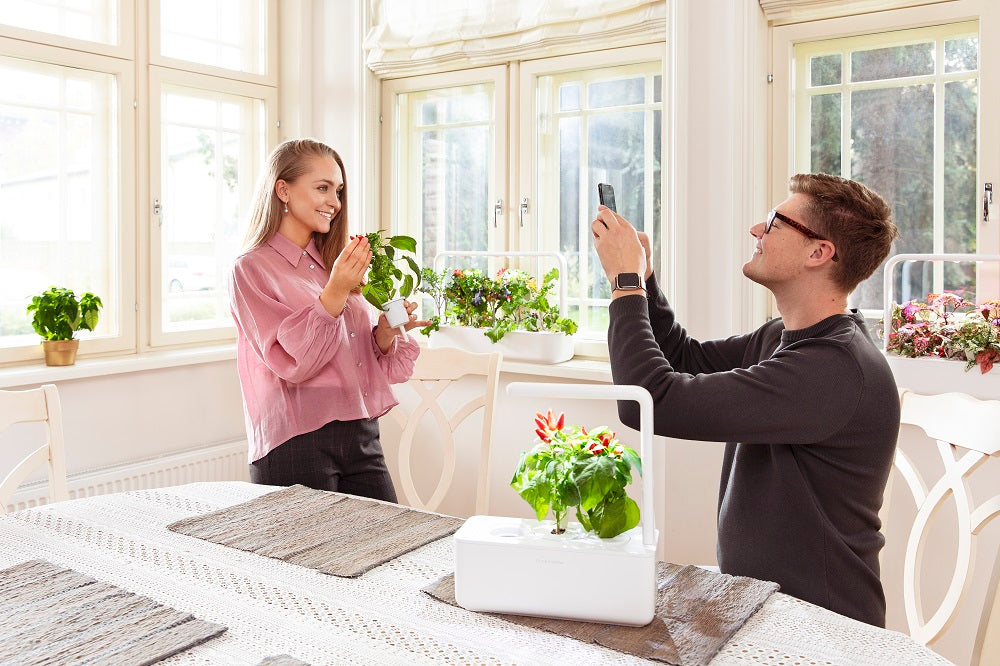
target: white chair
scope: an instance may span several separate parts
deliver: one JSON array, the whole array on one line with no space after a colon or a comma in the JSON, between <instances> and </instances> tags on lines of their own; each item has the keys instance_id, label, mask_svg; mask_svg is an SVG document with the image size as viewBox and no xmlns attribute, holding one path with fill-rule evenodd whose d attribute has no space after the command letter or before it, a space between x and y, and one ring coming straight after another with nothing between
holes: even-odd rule
<instances>
[{"instance_id":1,"label":"white chair","mask_svg":"<svg viewBox=\"0 0 1000 666\"><path fill-rule=\"evenodd\" d=\"M456 430L476 411L482 409L482 427L478 444L479 458L476 487L475 510L477 514L487 514L489 504L490 446L494 409L499 380L500 352L480 354L453 348L423 348L417 360L413 375L407 383L416 393L419 403L407 412L401 404L389 412L402 429L398 452L398 474L405 503L417 508L432 511L437 510L451 486L455 476L457 455ZM411 466L415 438L419 431L422 437L427 436L427 424L422 422L425 414L432 415L435 435L439 436L444 450L441 476L430 498L425 502L417 491ZM440 399L447 388L465 376L481 376L485 379L482 391L474 395L447 415Z\"/></svg>"},{"instance_id":2,"label":"white chair","mask_svg":"<svg viewBox=\"0 0 1000 666\"><path fill-rule=\"evenodd\" d=\"M41 422L45 424L45 443L17 463L0 484L0 514L6 513L11 497L24 480L39 466L48 464L49 502L68 500L64 437L61 408L57 387L50 383L38 388L19 391L0 391L0 432L16 423Z\"/></svg>"},{"instance_id":3,"label":"white chair","mask_svg":"<svg viewBox=\"0 0 1000 666\"><path fill-rule=\"evenodd\" d=\"M1000 401L977 399L963 393L919 394L903 389L900 393L902 426L917 426L934 442L943 469L929 487L911 456L897 447L894 464L895 471L905 482L916 505L916 516L907 531L903 570L903 604L909 633L916 640L926 645L936 641L951 625L969 591L975 569L976 538L988 523L1000 513L1000 491L980 503L974 499L969 484L969 476L990 457L1000 455ZM925 599L921 596L923 555L938 510L951 498L956 511L957 549L954 569L945 594L929 618L924 612ZM997 596L997 580L1000 575L1000 561L995 553L991 557L991 581L981 613L972 664L1000 664L1000 600ZM886 504L881 515L888 517L891 485L886 491Z\"/></svg>"}]
</instances>

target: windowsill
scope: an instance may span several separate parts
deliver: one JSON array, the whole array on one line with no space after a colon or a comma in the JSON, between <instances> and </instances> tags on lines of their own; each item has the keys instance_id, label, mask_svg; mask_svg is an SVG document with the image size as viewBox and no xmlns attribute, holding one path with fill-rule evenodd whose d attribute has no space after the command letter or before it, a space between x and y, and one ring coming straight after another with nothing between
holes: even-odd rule
<instances>
[{"instance_id":1,"label":"windowsill","mask_svg":"<svg viewBox=\"0 0 1000 666\"><path fill-rule=\"evenodd\" d=\"M46 366L42 360L32 363L0 368L0 388L7 388L97 377L232 360L236 359L236 344L228 344L187 348L117 356L78 359L74 365L59 367Z\"/></svg>"},{"instance_id":2,"label":"windowsill","mask_svg":"<svg viewBox=\"0 0 1000 666\"><path fill-rule=\"evenodd\" d=\"M155 370L167 368L235 360L236 356L236 344L219 345L159 351L128 355L79 359L74 365L61 367L46 366L42 360L32 363L0 368L0 389L56 382ZM504 361L501 366L501 373L543 376L571 380L611 383L610 364L606 361L575 358L559 364L541 364L511 361Z\"/></svg>"}]
</instances>

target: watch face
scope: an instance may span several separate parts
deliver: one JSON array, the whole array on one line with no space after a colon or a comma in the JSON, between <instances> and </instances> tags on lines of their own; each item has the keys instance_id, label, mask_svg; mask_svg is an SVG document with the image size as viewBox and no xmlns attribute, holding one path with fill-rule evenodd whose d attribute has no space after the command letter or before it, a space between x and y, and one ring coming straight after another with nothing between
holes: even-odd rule
<instances>
[{"instance_id":1,"label":"watch face","mask_svg":"<svg viewBox=\"0 0 1000 666\"><path fill-rule=\"evenodd\" d=\"M616 276L616 280L615 289L640 289L642 286L639 275L636 273L621 273Z\"/></svg>"}]
</instances>

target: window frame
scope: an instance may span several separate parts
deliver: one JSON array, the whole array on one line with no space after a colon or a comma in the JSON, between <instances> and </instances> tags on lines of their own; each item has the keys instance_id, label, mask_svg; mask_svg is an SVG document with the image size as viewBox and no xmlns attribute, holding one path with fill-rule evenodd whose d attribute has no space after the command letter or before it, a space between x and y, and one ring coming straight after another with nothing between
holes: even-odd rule
<instances>
[{"instance_id":1,"label":"window frame","mask_svg":"<svg viewBox=\"0 0 1000 666\"><path fill-rule=\"evenodd\" d=\"M396 141L400 129L395 107L396 94L490 82L495 83L494 108L494 159L495 185L491 186L488 202L504 201L496 228L490 228L488 251L518 252L552 250L536 246L534 203L537 199L535 188L534 155L536 104L534 89L538 77L599 67L624 66L646 62L659 62L661 69L661 180L660 184L661 208L660 232L667 235L668 139L668 95L666 59L662 43L654 42L605 50L544 57L492 66L381 80L381 158L380 227L398 233L412 233L415 224L399 212L416 209L411 201L415 196L412 192L400 197L393 196L400 178L398 171L405 157L397 154ZM581 358L608 358L607 340L577 336L574 341L575 356ZM519 224L519 203L526 195L530 199L524 228ZM658 275L665 275L668 252L660 252L660 265L653 267ZM647 196L652 196L652 174L648 174ZM586 188L586 196L595 196L595 183Z\"/></svg>"},{"instance_id":2,"label":"window frame","mask_svg":"<svg viewBox=\"0 0 1000 666\"><path fill-rule=\"evenodd\" d=\"M117 117L118 169L116 187L120 193L117 201L111 201L112 206L117 206L118 221L116 249L119 261L117 273L119 308L116 335L87 338L87 355L129 352L136 350L137 324L134 309L129 305L136 302L136 282L137 264L134 250L136 241L136 227L133 223L137 182L135 166L136 142L136 113L133 103L136 88L134 62L121 58L59 46L53 46L0 36L0 55L64 67L104 73L115 77L117 97ZM39 338L32 344L0 348L0 364L36 361L44 357Z\"/></svg>"},{"instance_id":3,"label":"window frame","mask_svg":"<svg viewBox=\"0 0 1000 666\"><path fill-rule=\"evenodd\" d=\"M253 152L258 156L257 172L263 169L267 151L277 143L277 124L268 121L277 117L277 90L272 87L230 79L221 79L197 73L150 66L149 79L149 121L150 133L148 166L149 198L163 201L161 165L162 161L162 148L158 129L161 124L161 92L164 86L176 86L218 92L261 100L264 105L264 146L256 145ZM180 344L205 343L236 338L235 324L231 321L222 326L171 331L165 330L162 316L164 299L163 280L163 254L164 234L159 215L149 206L146 217L150 236L149 249L149 346L155 348ZM251 205L248 197L244 205Z\"/></svg>"},{"instance_id":4,"label":"window frame","mask_svg":"<svg viewBox=\"0 0 1000 666\"><path fill-rule=\"evenodd\" d=\"M979 74L979 136L977 193L981 196L984 183L1000 181L1000 127L988 120L998 114L988 110L997 96L988 92L1000 89L1000 66L987 67L985 63L1000 63L1000 40L983 39L983 35L994 35L1000 23L1000 8L986 0L956 0L946 3L779 26L772 28L771 53L771 147L772 163L769 191L772 202L779 202L787 196L787 180L795 172L796 129L793 113L795 106L795 46L799 43L854 37L877 40L878 33L899 31L935 25L979 20L980 69ZM1000 254L1000 211L994 210L989 223L979 223L976 254ZM1000 266L980 262L977 269L977 282L995 290L1000 288ZM769 299L771 316L778 316L773 299Z\"/></svg>"},{"instance_id":5,"label":"window frame","mask_svg":"<svg viewBox=\"0 0 1000 666\"><path fill-rule=\"evenodd\" d=\"M264 144L257 170L262 169L267 151L279 141L279 33L277 0L266 0L266 72L258 73L243 72L160 56L158 18L161 1L115 0L118 19L116 44L108 44L0 24L0 55L111 74L116 77L119 169L116 182L119 223L114 241L119 263L115 268L119 306L118 335L92 338L84 332L85 341L78 358L124 356L196 346L232 344L235 340L234 324L189 331L162 331L161 245L157 221L152 211L159 185L159 85L164 82L258 98L264 103ZM43 359L40 339L34 336L30 344L0 348L0 368Z\"/></svg>"}]
</instances>

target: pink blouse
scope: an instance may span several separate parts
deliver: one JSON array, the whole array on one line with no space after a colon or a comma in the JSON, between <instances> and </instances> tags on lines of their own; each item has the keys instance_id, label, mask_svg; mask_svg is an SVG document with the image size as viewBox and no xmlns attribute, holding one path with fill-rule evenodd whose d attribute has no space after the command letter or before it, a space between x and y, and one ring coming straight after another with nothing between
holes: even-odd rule
<instances>
[{"instance_id":1,"label":"pink blouse","mask_svg":"<svg viewBox=\"0 0 1000 666\"><path fill-rule=\"evenodd\" d=\"M397 404L389 384L405 382L411 375L420 348L414 340L404 341L397 337L386 355L379 350L374 338L374 311L359 293L351 293L341 316L330 316L318 298L331 273L322 263L318 250L311 240L305 251L277 232L267 243L240 256L234 264L230 287L231 309L237 328L237 365L244 402L250 462L258 460L291 437L315 430L333 420L373 419L382 416Z\"/></svg>"}]
</instances>

